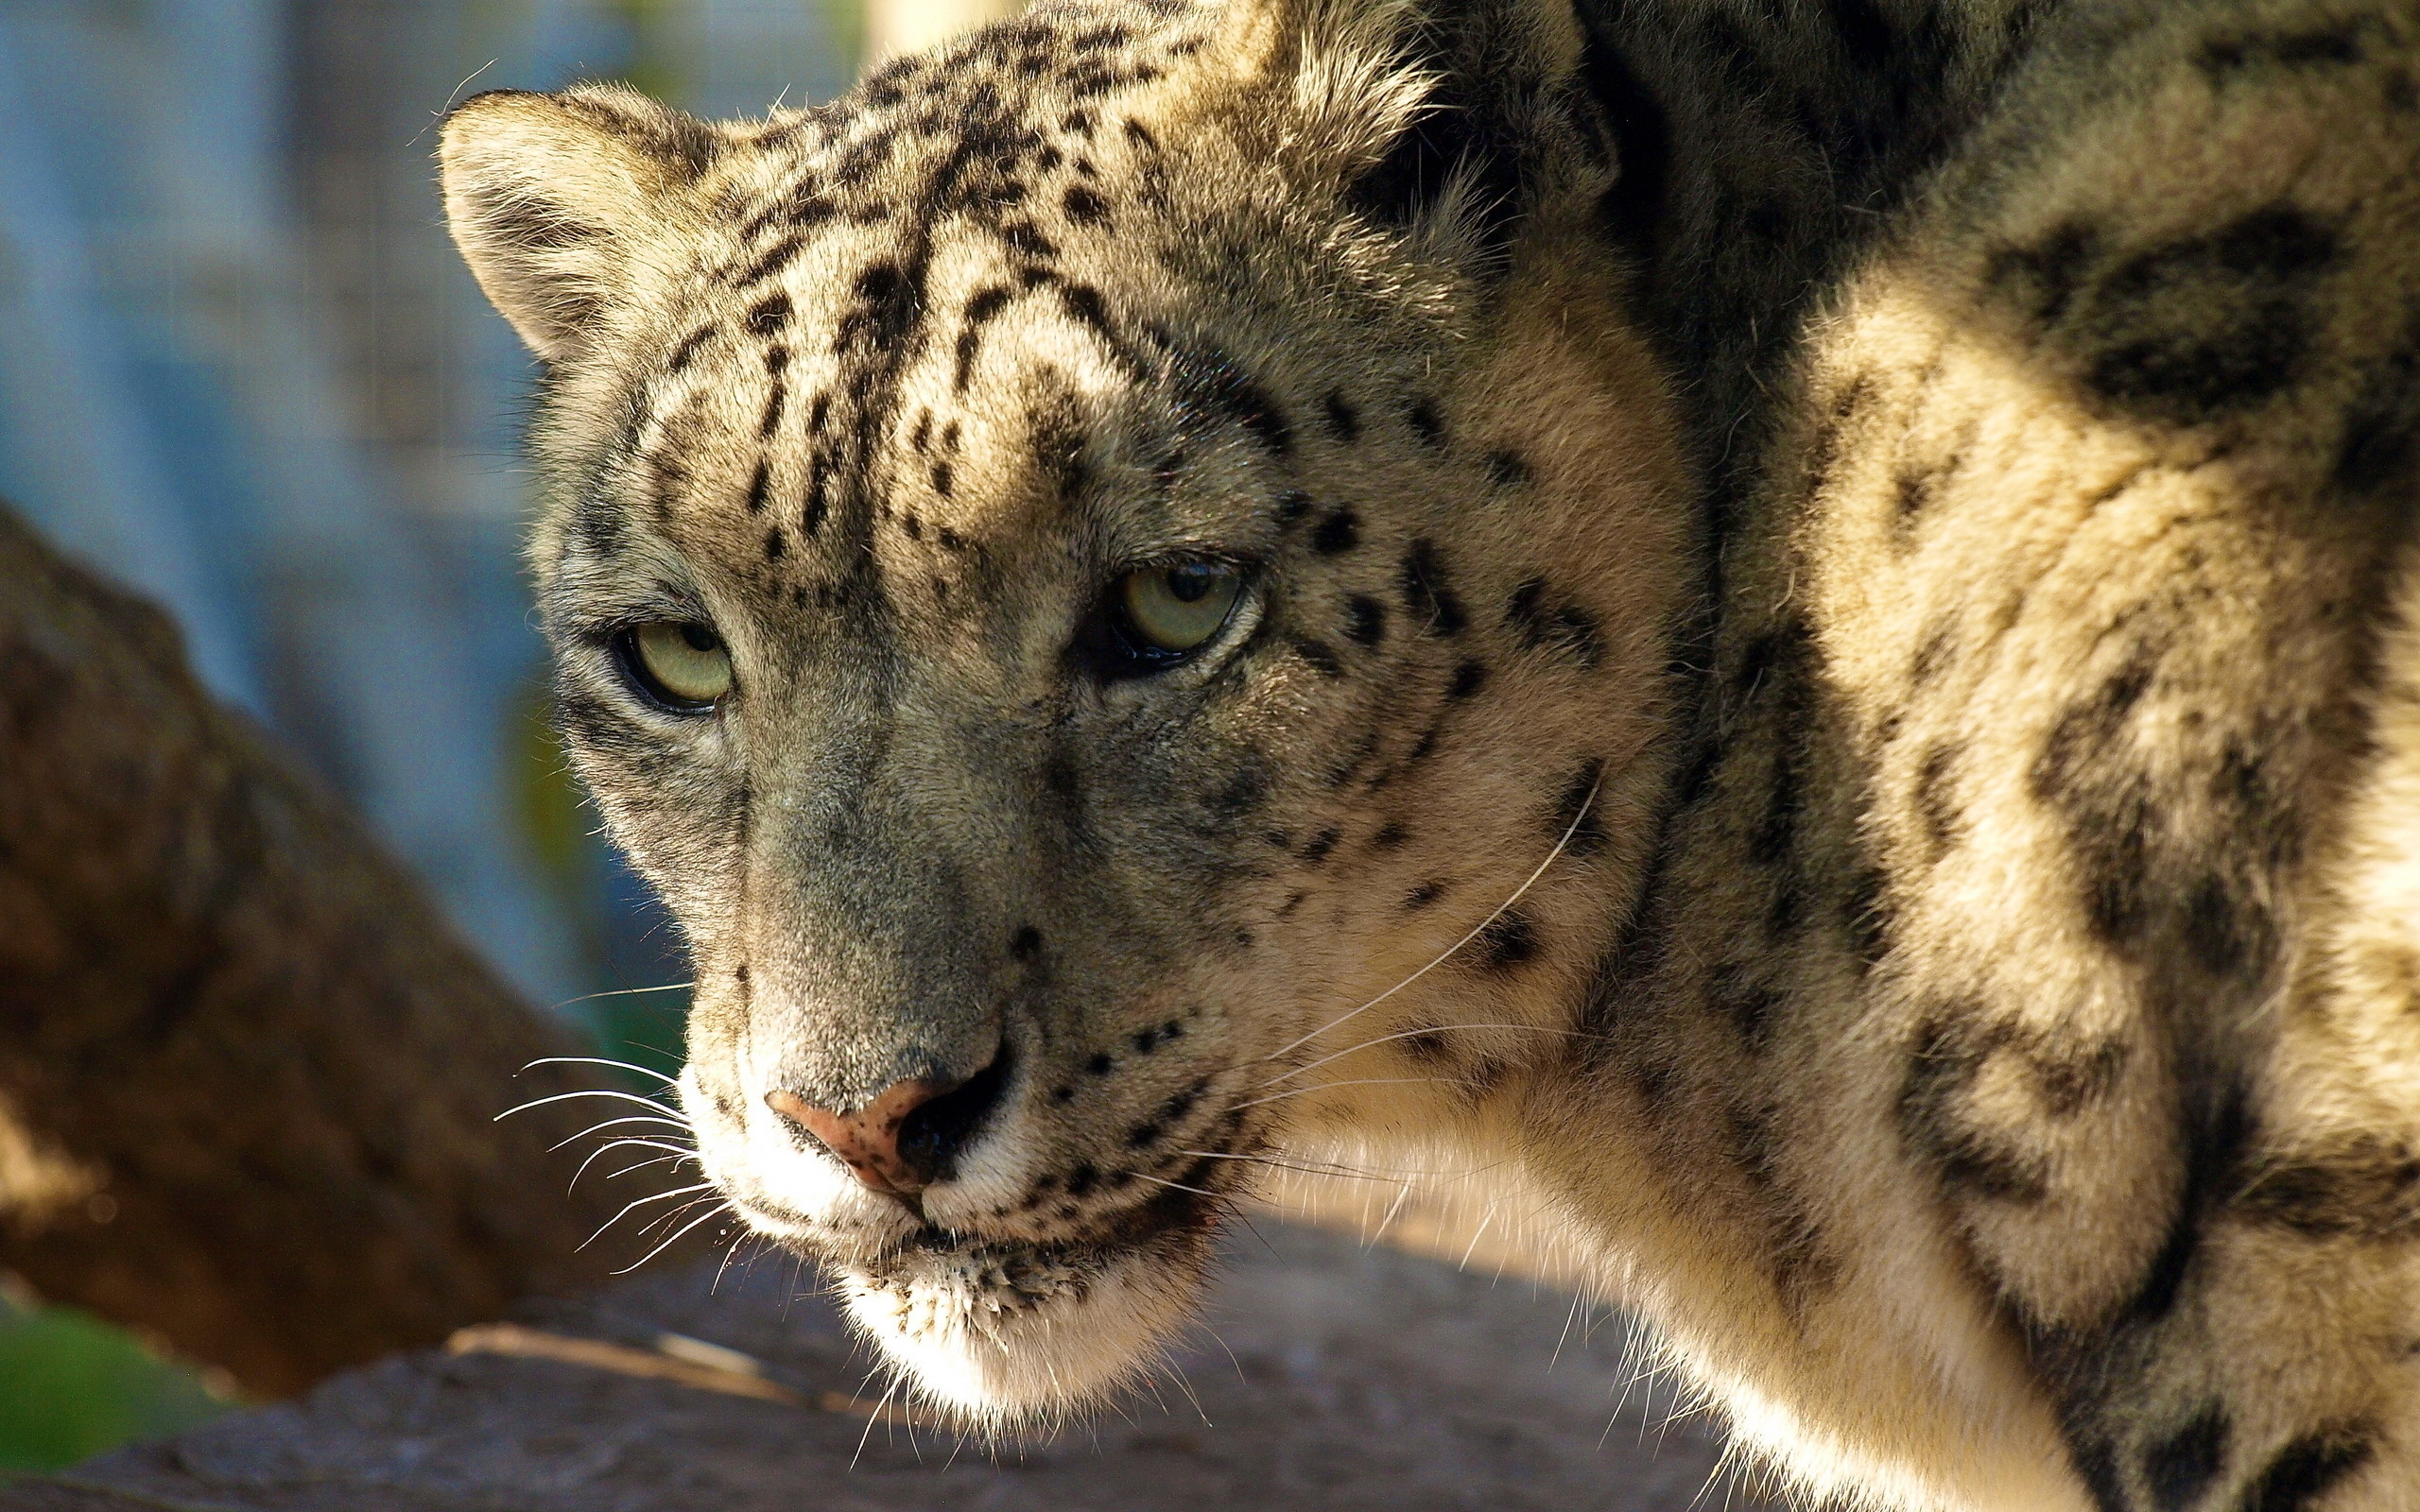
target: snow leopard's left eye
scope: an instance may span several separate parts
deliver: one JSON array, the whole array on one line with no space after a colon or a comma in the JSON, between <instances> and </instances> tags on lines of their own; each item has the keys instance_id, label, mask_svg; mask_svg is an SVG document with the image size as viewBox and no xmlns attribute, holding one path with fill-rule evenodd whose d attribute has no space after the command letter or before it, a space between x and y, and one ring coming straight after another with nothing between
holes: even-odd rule
<instances>
[{"instance_id":1,"label":"snow leopard's left eye","mask_svg":"<svg viewBox=\"0 0 2420 1512\"><path fill-rule=\"evenodd\" d=\"M1246 574L1236 566L1219 561L1192 560L1134 570L1115 580L1080 637L1077 648L1098 675L1112 679L1144 678L1174 667L1214 644L1234 617L1245 596Z\"/></svg>"},{"instance_id":2,"label":"snow leopard's left eye","mask_svg":"<svg viewBox=\"0 0 2420 1512\"><path fill-rule=\"evenodd\" d=\"M1130 573L1118 586L1119 627L1135 649L1168 657L1182 656L1205 644L1223 627L1241 594L1244 579L1234 568L1219 563L1193 562Z\"/></svg>"},{"instance_id":3,"label":"snow leopard's left eye","mask_svg":"<svg viewBox=\"0 0 2420 1512\"><path fill-rule=\"evenodd\" d=\"M614 638L615 656L629 680L651 701L671 712L687 714L707 713L732 687L733 672L727 647L710 627L692 622L653 622L627 628Z\"/></svg>"},{"instance_id":4,"label":"snow leopard's left eye","mask_svg":"<svg viewBox=\"0 0 2420 1512\"><path fill-rule=\"evenodd\" d=\"M1073 652L1096 676L1112 680L1146 678L1180 665L1217 644L1248 600L1249 571L1231 562L1193 559L1132 570L1114 580L1080 629Z\"/></svg>"}]
</instances>

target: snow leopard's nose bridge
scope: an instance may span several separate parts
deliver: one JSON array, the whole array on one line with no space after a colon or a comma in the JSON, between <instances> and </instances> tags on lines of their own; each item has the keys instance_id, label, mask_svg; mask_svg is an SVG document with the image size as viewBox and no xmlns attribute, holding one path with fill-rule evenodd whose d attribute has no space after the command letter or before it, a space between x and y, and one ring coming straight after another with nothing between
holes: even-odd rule
<instances>
[{"instance_id":1,"label":"snow leopard's nose bridge","mask_svg":"<svg viewBox=\"0 0 2420 1512\"><path fill-rule=\"evenodd\" d=\"M945 847L927 847L902 815L871 812L837 824L831 812L809 800L786 812L767 807L751 844L733 953L747 968L745 1096L759 1103L769 1091L786 1092L810 1107L846 1113L868 1107L891 1088L918 1082L947 1088L974 1078L994 1060L1004 1034L1003 946L987 952L983 942L1005 932L987 920L981 884L964 875Z\"/></svg>"},{"instance_id":2,"label":"snow leopard's nose bridge","mask_svg":"<svg viewBox=\"0 0 2420 1512\"><path fill-rule=\"evenodd\" d=\"M819 1106L780 1085L764 1093L764 1102L840 1161L869 1189L896 1196L915 1209L917 1195L929 1186L953 1178L959 1156L981 1135L999 1101L1012 1062L1005 1045L991 1064L962 1082L916 1077L894 1083L860 1108L839 1108Z\"/></svg>"}]
</instances>

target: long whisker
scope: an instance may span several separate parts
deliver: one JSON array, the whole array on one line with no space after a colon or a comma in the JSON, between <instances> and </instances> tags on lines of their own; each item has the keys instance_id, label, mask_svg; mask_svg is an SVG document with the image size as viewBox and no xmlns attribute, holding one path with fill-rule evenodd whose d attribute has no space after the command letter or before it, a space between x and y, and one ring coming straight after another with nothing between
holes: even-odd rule
<instances>
[{"instance_id":1,"label":"long whisker","mask_svg":"<svg viewBox=\"0 0 2420 1512\"><path fill-rule=\"evenodd\" d=\"M716 1185L711 1181L675 1190L654 1194L636 1199L618 1211L577 1248L583 1249L631 1212L648 1204L710 1190Z\"/></svg>"},{"instance_id":2,"label":"long whisker","mask_svg":"<svg viewBox=\"0 0 2420 1512\"><path fill-rule=\"evenodd\" d=\"M607 1089L592 1089L556 1094L533 1100L508 1109L494 1116L495 1121L554 1103L584 1097L599 1097L621 1100L646 1107L659 1113L673 1111L668 1105L642 1095Z\"/></svg>"},{"instance_id":3,"label":"long whisker","mask_svg":"<svg viewBox=\"0 0 2420 1512\"><path fill-rule=\"evenodd\" d=\"M1443 1024L1401 1031L1374 1039L1331 1054L1264 1081L1260 1086L1272 1086L1361 1050L1399 1040L1421 1037L1445 1031L1516 1030L1582 1039L1595 1039L1599 1037L1584 1032L1548 1026L1511 1023L1478 1023L1475 1024Z\"/></svg>"},{"instance_id":4,"label":"long whisker","mask_svg":"<svg viewBox=\"0 0 2420 1512\"><path fill-rule=\"evenodd\" d=\"M608 1128L631 1124L650 1124L675 1128L685 1134L694 1131L685 1121L668 1117L639 1115L630 1115L601 1122L566 1138L550 1146L548 1150L559 1150L578 1141Z\"/></svg>"},{"instance_id":5,"label":"long whisker","mask_svg":"<svg viewBox=\"0 0 2420 1512\"><path fill-rule=\"evenodd\" d=\"M653 1157L610 1173L604 1179L610 1181L655 1165L668 1163L677 1164L683 1161L695 1161L699 1159L694 1151L676 1150L668 1154Z\"/></svg>"},{"instance_id":6,"label":"long whisker","mask_svg":"<svg viewBox=\"0 0 2420 1512\"><path fill-rule=\"evenodd\" d=\"M605 1066L650 1077L668 1086L678 1086L678 1078L654 1070L620 1060L595 1057L547 1057L533 1060L521 1068L525 1072L539 1066L557 1064L579 1064Z\"/></svg>"},{"instance_id":7,"label":"long whisker","mask_svg":"<svg viewBox=\"0 0 2420 1512\"><path fill-rule=\"evenodd\" d=\"M629 1148L649 1148L689 1155L696 1154L693 1148L631 1138L610 1141L589 1154L576 1170L566 1188L575 1187L587 1169L597 1160L613 1151Z\"/></svg>"},{"instance_id":8,"label":"long whisker","mask_svg":"<svg viewBox=\"0 0 2420 1512\"><path fill-rule=\"evenodd\" d=\"M1124 1174L1156 1184L1219 1200L1232 1200L1224 1194L1152 1177L1140 1172L1129 1171Z\"/></svg>"},{"instance_id":9,"label":"long whisker","mask_svg":"<svg viewBox=\"0 0 2420 1512\"><path fill-rule=\"evenodd\" d=\"M553 1005L559 1010L599 999L684 990L695 988L694 980L660 986L605 990L578 996L559 1002Z\"/></svg>"},{"instance_id":10,"label":"long whisker","mask_svg":"<svg viewBox=\"0 0 2420 1512\"><path fill-rule=\"evenodd\" d=\"M1562 854L1589 814L1602 782L1601 774L1592 785L1576 814L1548 854L1508 898L1456 943L1384 992L1325 1024L1263 1057L1267 1060L1278 1058L1321 1037L1387 1000L1456 954L1482 934L1528 892Z\"/></svg>"},{"instance_id":11,"label":"long whisker","mask_svg":"<svg viewBox=\"0 0 2420 1512\"><path fill-rule=\"evenodd\" d=\"M720 1282L742 1245L752 1235L744 1228L735 1235L730 1244L725 1249L709 1288L709 1297L717 1295Z\"/></svg>"},{"instance_id":12,"label":"long whisker","mask_svg":"<svg viewBox=\"0 0 2420 1512\"><path fill-rule=\"evenodd\" d=\"M626 1275L639 1268L662 1253L696 1228L722 1213L730 1211L728 1205L718 1202L713 1209L668 1237L634 1263L611 1273L614 1275Z\"/></svg>"},{"instance_id":13,"label":"long whisker","mask_svg":"<svg viewBox=\"0 0 2420 1512\"><path fill-rule=\"evenodd\" d=\"M1429 1076L1426 1077L1367 1078L1323 1083L1313 1086L1300 1087L1236 1104L1225 1110L1229 1113L1294 1096L1346 1087L1365 1085L1444 1084L1460 1084L1461 1078Z\"/></svg>"},{"instance_id":14,"label":"long whisker","mask_svg":"<svg viewBox=\"0 0 2420 1512\"><path fill-rule=\"evenodd\" d=\"M904 1377L894 1376L887 1384L884 1393L868 1418L850 1463L850 1470L855 1470L875 1422L885 1418L890 1399L897 1393L904 1383Z\"/></svg>"},{"instance_id":15,"label":"long whisker","mask_svg":"<svg viewBox=\"0 0 2420 1512\"><path fill-rule=\"evenodd\" d=\"M678 1223L683 1216L701 1206L722 1205L722 1199L717 1195L695 1196L674 1208L650 1217L637 1230L640 1236L644 1237L667 1228Z\"/></svg>"},{"instance_id":16,"label":"long whisker","mask_svg":"<svg viewBox=\"0 0 2420 1512\"><path fill-rule=\"evenodd\" d=\"M1390 1177L1367 1172L1355 1171L1336 1166L1316 1166L1291 1163L1265 1156L1184 1150L1180 1153L1203 1159L1233 1160L1265 1165L1274 1169L1309 1176L1340 1178L1388 1181Z\"/></svg>"}]
</instances>

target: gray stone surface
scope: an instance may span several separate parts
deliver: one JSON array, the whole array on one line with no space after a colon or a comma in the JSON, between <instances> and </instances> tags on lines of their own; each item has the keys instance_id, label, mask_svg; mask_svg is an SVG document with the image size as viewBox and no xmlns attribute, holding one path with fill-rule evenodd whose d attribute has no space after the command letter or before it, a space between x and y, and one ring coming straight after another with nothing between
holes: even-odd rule
<instances>
[{"instance_id":1,"label":"gray stone surface","mask_svg":"<svg viewBox=\"0 0 2420 1512\"><path fill-rule=\"evenodd\" d=\"M1673 1418L1669 1390L1634 1379L1620 1319L1540 1283L1482 1274L1325 1231L1260 1219L1236 1236L1226 1283L1175 1370L1120 1413L1025 1444L992 1446L936 1429L872 1420L841 1400L881 1395L870 1361L790 1259L769 1255L714 1282L712 1269L650 1278L594 1301L529 1313L540 1341L590 1338L649 1352L619 1357L645 1366L667 1332L743 1351L796 1400L765 1401L618 1368L489 1353L403 1356L337 1379L300 1401L240 1414L176 1440L118 1452L55 1482L23 1480L0 1488L4 1512L125 1512L143 1507L283 1512L578 1509L581 1512L991 1512L1180 1508L1614 1509L1634 1512L1767 1505L1717 1471L1719 1445L1700 1418Z\"/></svg>"}]
</instances>

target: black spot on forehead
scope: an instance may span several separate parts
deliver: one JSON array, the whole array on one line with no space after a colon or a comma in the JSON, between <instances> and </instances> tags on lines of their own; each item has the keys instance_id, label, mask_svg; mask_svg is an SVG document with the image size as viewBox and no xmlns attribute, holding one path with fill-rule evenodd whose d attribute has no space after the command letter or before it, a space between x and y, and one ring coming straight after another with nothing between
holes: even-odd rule
<instances>
[{"instance_id":1,"label":"black spot on forehead","mask_svg":"<svg viewBox=\"0 0 2420 1512\"><path fill-rule=\"evenodd\" d=\"M970 329L979 328L999 314L1011 298L1011 290L1000 285L987 285L970 296L962 312L963 322Z\"/></svg>"},{"instance_id":2,"label":"black spot on forehead","mask_svg":"<svg viewBox=\"0 0 2420 1512\"><path fill-rule=\"evenodd\" d=\"M921 317L921 283L896 263L883 260L860 271L853 285L854 303L840 320L833 344L834 352L844 354L864 351L883 352L902 346Z\"/></svg>"},{"instance_id":3,"label":"black spot on forehead","mask_svg":"<svg viewBox=\"0 0 2420 1512\"><path fill-rule=\"evenodd\" d=\"M667 372L677 373L686 369L701 348L718 335L718 327L711 322L694 331L678 343L666 358L665 366Z\"/></svg>"},{"instance_id":4,"label":"black spot on forehead","mask_svg":"<svg viewBox=\"0 0 2420 1512\"><path fill-rule=\"evenodd\" d=\"M806 493L802 514L802 529L810 539L817 535L828 513L829 506L829 457L820 448L811 458Z\"/></svg>"},{"instance_id":5,"label":"black spot on forehead","mask_svg":"<svg viewBox=\"0 0 2420 1512\"><path fill-rule=\"evenodd\" d=\"M980 351L983 328L1005 308L1012 297L1012 290L994 284L979 290L969 299L963 312L961 328L956 343L953 388L963 393L970 382L973 367Z\"/></svg>"},{"instance_id":6,"label":"black spot on forehead","mask_svg":"<svg viewBox=\"0 0 2420 1512\"><path fill-rule=\"evenodd\" d=\"M1056 256L1058 248L1029 221L1020 220L1003 224L998 231L1003 242L1020 254L1038 260L1046 260Z\"/></svg>"},{"instance_id":7,"label":"black spot on forehead","mask_svg":"<svg viewBox=\"0 0 2420 1512\"><path fill-rule=\"evenodd\" d=\"M781 330L790 319L793 309L789 297L784 293L776 293L757 302L750 308L746 321L749 331L760 336L769 335Z\"/></svg>"},{"instance_id":8,"label":"black spot on forehead","mask_svg":"<svg viewBox=\"0 0 2420 1512\"><path fill-rule=\"evenodd\" d=\"M803 188L782 210L783 216L790 225L804 230L815 228L838 216L838 207L828 198Z\"/></svg>"},{"instance_id":9,"label":"black spot on forehead","mask_svg":"<svg viewBox=\"0 0 2420 1512\"><path fill-rule=\"evenodd\" d=\"M772 277L796 259L806 244L806 236L797 232L791 232L779 238L751 264L739 271L734 282L736 288L746 290Z\"/></svg>"}]
</instances>

